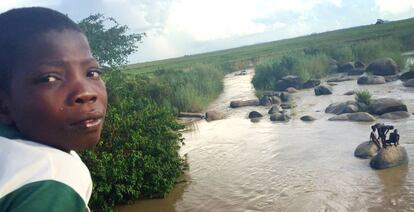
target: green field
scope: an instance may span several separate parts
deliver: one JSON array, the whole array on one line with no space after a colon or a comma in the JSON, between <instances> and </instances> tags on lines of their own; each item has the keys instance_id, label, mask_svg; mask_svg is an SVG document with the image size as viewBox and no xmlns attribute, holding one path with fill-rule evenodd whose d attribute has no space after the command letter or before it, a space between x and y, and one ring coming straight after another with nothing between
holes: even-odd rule
<instances>
[{"instance_id":1,"label":"green field","mask_svg":"<svg viewBox=\"0 0 414 212\"><path fill-rule=\"evenodd\" d=\"M309 35L300 37L253 45L246 46L219 51L176 58L150 62L134 64L129 65L125 70L130 73L147 73L162 69L185 69L195 63L215 64L222 67L230 67L237 68L247 64L248 61L259 62L274 58L287 53L300 51L313 46L323 47L341 45L345 45L374 39L394 37L402 39L408 42L404 45L405 51L414 48L414 40L412 39L414 34L414 18L404 20L396 21L383 24L362 26Z\"/></svg>"}]
</instances>

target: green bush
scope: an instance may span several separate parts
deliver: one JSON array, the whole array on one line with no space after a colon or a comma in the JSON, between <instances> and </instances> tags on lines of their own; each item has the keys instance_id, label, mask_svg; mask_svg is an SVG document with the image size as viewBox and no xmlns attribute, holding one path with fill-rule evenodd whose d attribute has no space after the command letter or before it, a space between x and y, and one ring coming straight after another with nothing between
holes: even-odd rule
<instances>
[{"instance_id":1,"label":"green bush","mask_svg":"<svg viewBox=\"0 0 414 212\"><path fill-rule=\"evenodd\" d=\"M94 184L90 207L97 210L110 211L115 205L124 204L142 197L161 197L171 190L180 174L183 163L178 153L182 139L181 134L176 131L183 127L177 124L174 115L168 108L159 105L141 94L145 90L140 82L126 76L118 71L114 71L106 75L106 83L109 95L108 110L100 142L94 149L86 151L81 154L82 159L89 168Z\"/></svg>"},{"instance_id":2,"label":"green bush","mask_svg":"<svg viewBox=\"0 0 414 212\"><path fill-rule=\"evenodd\" d=\"M356 92L356 94L355 99L359 107L359 111L364 112L370 112L371 98L372 97L371 93L367 90L363 90Z\"/></svg>"},{"instance_id":3,"label":"green bush","mask_svg":"<svg viewBox=\"0 0 414 212\"><path fill-rule=\"evenodd\" d=\"M379 39L366 41L357 43L352 45L352 50L354 57L356 61L362 61L366 63L369 63L378 58L389 57L395 60L399 67L404 67L405 63L404 58L401 56L402 46L401 42L396 39L389 38L385 39Z\"/></svg>"}]
</instances>

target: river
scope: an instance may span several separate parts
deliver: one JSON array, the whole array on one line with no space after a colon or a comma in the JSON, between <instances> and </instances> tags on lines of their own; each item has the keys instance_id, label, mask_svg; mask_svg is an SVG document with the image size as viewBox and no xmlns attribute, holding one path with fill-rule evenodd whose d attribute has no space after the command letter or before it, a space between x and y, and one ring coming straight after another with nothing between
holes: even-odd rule
<instances>
[{"instance_id":1,"label":"river","mask_svg":"<svg viewBox=\"0 0 414 212\"><path fill-rule=\"evenodd\" d=\"M331 103L353 99L355 97L342 95L347 91L355 89L368 89L375 97L392 97L404 100L410 112L414 112L414 88L403 87L401 81L397 81L381 85L360 86L354 81L341 82L333 87L333 95L315 96L312 89L302 90L294 95L297 107L291 111L293 115L292 120L285 123L271 122L267 113L269 107L246 107L234 109L229 108L230 101L255 98L254 89L251 83L254 71L248 69L248 74L243 76L227 75L224 80L224 92L211 105L209 109L221 111L226 114L226 119L210 122L202 120L195 123L194 130L184 133L185 143L181 150L181 154L186 154L190 167L188 174L188 183L180 184L164 199L139 201L133 205L122 207L119 211L275 211L414 211L414 160L407 165L378 171L371 169L368 160L354 158L353 153L358 144L368 140L372 123L342 122L334 122L326 120L333 115L324 113L325 108ZM400 142L407 150L409 158L414 159L414 115L409 118L396 121L378 119L378 122L395 125L401 136ZM251 122L247 117L251 110L256 110L266 115L258 122ZM313 115L317 120L310 123L304 122L299 119L303 115Z\"/></svg>"}]
</instances>

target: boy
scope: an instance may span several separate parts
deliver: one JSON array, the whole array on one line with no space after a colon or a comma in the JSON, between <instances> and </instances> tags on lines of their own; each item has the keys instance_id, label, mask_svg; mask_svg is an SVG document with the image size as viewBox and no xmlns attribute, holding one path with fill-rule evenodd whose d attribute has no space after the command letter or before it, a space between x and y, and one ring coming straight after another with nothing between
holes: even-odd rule
<instances>
[{"instance_id":1,"label":"boy","mask_svg":"<svg viewBox=\"0 0 414 212\"><path fill-rule=\"evenodd\" d=\"M87 39L75 23L64 15L50 9L34 7L14 9L0 15L0 180L0 211L84 211L88 209L87 204L91 195L92 183L88 169L79 158L75 151L81 151L91 147L99 141L107 105L106 87L100 77L99 65L91 53Z\"/></svg>"}]
</instances>

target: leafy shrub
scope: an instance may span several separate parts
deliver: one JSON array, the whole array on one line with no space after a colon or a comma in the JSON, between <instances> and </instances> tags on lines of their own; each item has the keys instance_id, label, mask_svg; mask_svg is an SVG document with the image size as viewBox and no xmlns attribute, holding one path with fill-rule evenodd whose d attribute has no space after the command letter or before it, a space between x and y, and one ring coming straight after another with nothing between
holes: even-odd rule
<instances>
[{"instance_id":1,"label":"leafy shrub","mask_svg":"<svg viewBox=\"0 0 414 212\"><path fill-rule=\"evenodd\" d=\"M362 112L370 112L371 98L372 97L371 93L367 90L363 90L356 92L356 94L355 99L359 107L359 110Z\"/></svg>"},{"instance_id":2,"label":"leafy shrub","mask_svg":"<svg viewBox=\"0 0 414 212\"><path fill-rule=\"evenodd\" d=\"M174 185L176 180L181 173L182 161L178 153L182 139L181 134L176 131L182 127L176 123L174 114L167 108L159 105L141 94L143 89L142 84L122 74L118 71L114 71L107 74L106 79L109 96L108 111L100 142L94 149L83 152L80 156L89 168L94 184L90 205L93 209L109 211L116 205L124 204L142 197L153 197L164 196Z\"/></svg>"}]
</instances>

